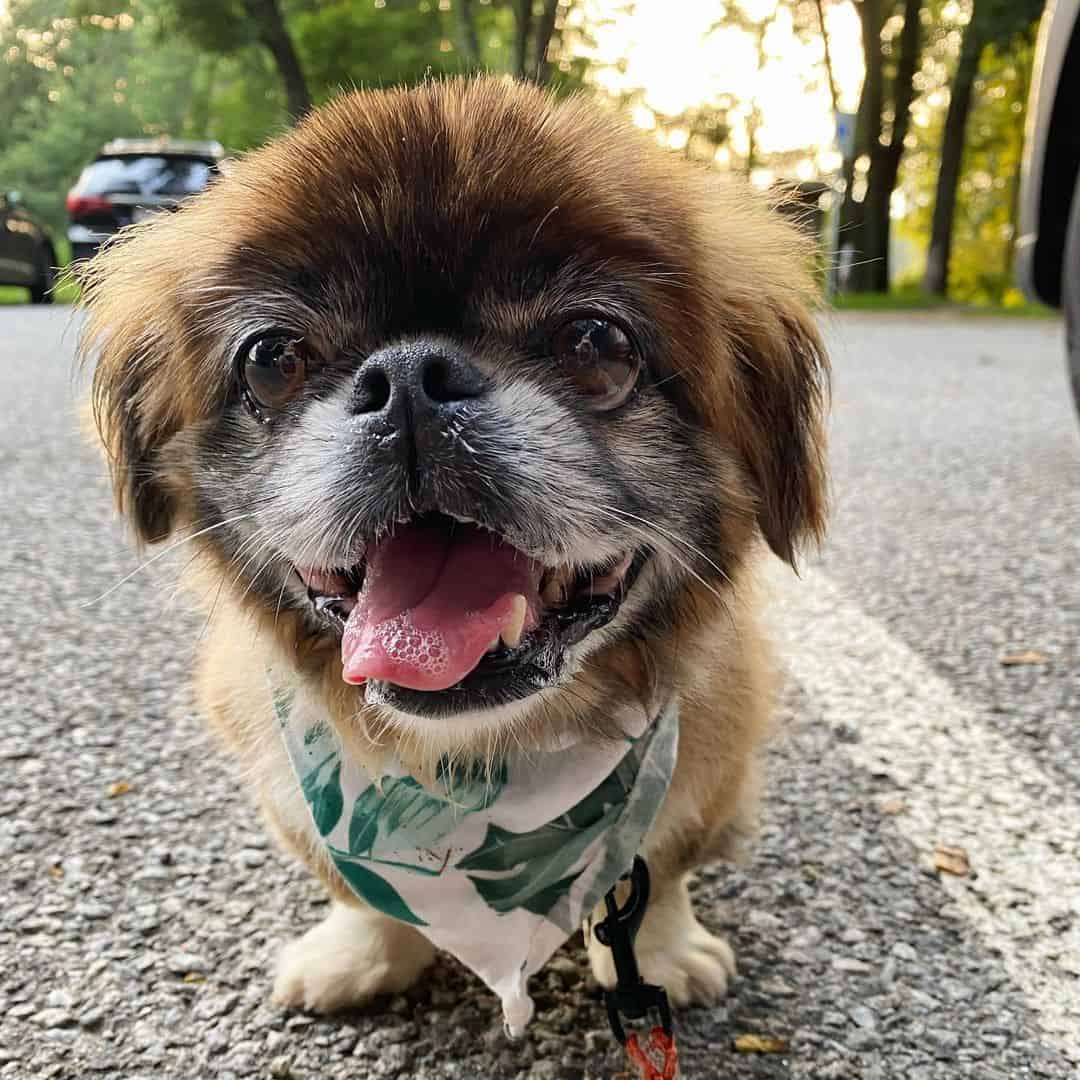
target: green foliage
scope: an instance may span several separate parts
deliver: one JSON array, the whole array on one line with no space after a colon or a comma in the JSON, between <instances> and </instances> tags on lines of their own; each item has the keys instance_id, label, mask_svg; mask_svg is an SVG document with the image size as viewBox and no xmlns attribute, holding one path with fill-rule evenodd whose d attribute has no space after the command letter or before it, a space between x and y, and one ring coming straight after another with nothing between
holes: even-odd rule
<instances>
[{"instance_id":1,"label":"green foliage","mask_svg":"<svg viewBox=\"0 0 1080 1080\"><path fill-rule=\"evenodd\" d=\"M0 305L21 305L30 303L30 293L29 289L16 286L0 286ZM76 283L67 278L63 278L58 281L53 294L55 303L62 304L70 304L75 302L79 294L79 289Z\"/></svg>"},{"instance_id":2,"label":"green foliage","mask_svg":"<svg viewBox=\"0 0 1080 1080\"><path fill-rule=\"evenodd\" d=\"M953 251L950 266L950 295L961 302L1018 309L1023 301L1014 283L1013 258L1020 168L1023 150L1024 120L1034 54L1035 23L1030 16L1037 6L1029 0L993 0L974 10L982 22L980 29L990 43L983 50L966 131L966 141L953 230ZM919 124L914 127L905 159L902 187L908 209L898 229L919 258L923 257L929 232L947 98L942 94L958 51L960 27L943 23L923 65L926 80Z\"/></svg>"},{"instance_id":3,"label":"green foliage","mask_svg":"<svg viewBox=\"0 0 1080 1080\"><path fill-rule=\"evenodd\" d=\"M352 0L329 0L296 12L289 22L315 101L323 101L345 88L357 86L387 86L402 82L415 82L429 74L458 73L466 68L453 43L453 25L448 13L439 10L436 4L424 5L424 11L415 2L401 3L387 2L386 7L376 11L368 4L359 4Z\"/></svg>"},{"instance_id":4,"label":"green foliage","mask_svg":"<svg viewBox=\"0 0 1080 1080\"><path fill-rule=\"evenodd\" d=\"M1023 113L1031 69L1032 43L1020 41L1004 54L992 45L986 50L975 87L975 105L969 120L963 173L959 189L960 212L954 226L956 254L950 277L957 296L973 301L998 303L1007 299L1013 282L1012 262L1018 189L1023 149Z\"/></svg>"}]
</instances>

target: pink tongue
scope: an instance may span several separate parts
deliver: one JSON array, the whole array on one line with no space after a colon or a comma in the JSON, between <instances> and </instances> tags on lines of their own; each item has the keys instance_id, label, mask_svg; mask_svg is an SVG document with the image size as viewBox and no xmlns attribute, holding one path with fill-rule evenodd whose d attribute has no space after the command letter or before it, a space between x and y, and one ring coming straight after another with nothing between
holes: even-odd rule
<instances>
[{"instance_id":1,"label":"pink tongue","mask_svg":"<svg viewBox=\"0 0 1080 1080\"><path fill-rule=\"evenodd\" d=\"M347 620L342 641L343 675L346 682L359 684L371 679L385 680L401 686L424 691L442 690L457 683L476 667L500 631L512 623L519 594L526 599L525 633L537 625L540 606L538 591L542 568L522 553L479 528L460 524L450 531L442 526L410 525L368 549L365 583Z\"/></svg>"}]
</instances>

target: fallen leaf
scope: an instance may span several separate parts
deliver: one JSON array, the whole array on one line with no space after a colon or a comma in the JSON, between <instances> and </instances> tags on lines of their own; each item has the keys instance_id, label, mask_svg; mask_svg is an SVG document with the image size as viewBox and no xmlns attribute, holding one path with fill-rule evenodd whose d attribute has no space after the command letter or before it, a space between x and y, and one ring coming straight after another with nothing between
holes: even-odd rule
<instances>
[{"instance_id":1,"label":"fallen leaf","mask_svg":"<svg viewBox=\"0 0 1080 1080\"><path fill-rule=\"evenodd\" d=\"M191 971L186 973L183 977L183 982L190 984L198 984L206 982L204 975L198 972Z\"/></svg>"},{"instance_id":2,"label":"fallen leaf","mask_svg":"<svg viewBox=\"0 0 1080 1080\"><path fill-rule=\"evenodd\" d=\"M789 1042L786 1038L775 1036L748 1034L743 1034L734 1039L734 1048L737 1052L746 1053L780 1054L788 1052Z\"/></svg>"},{"instance_id":3,"label":"fallen leaf","mask_svg":"<svg viewBox=\"0 0 1080 1080\"><path fill-rule=\"evenodd\" d=\"M932 858L934 868L942 872L957 876L967 876L971 871L971 864L967 852L962 848L939 843L935 848Z\"/></svg>"},{"instance_id":4,"label":"fallen leaf","mask_svg":"<svg viewBox=\"0 0 1080 1080\"><path fill-rule=\"evenodd\" d=\"M1006 666L1041 665L1048 663L1050 659L1049 655L1037 650L1027 649L1003 655L999 659L999 665Z\"/></svg>"},{"instance_id":5,"label":"fallen leaf","mask_svg":"<svg viewBox=\"0 0 1080 1080\"><path fill-rule=\"evenodd\" d=\"M65 873L63 867L59 864L53 864L48 869L48 873L53 879L58 881L63 879Z\"/></svg>"},{"instance_id":6,"label":"fallen leaf","mask_svg":"<svg viewBox=\"0 0 1080 1080\"><path fill-rule=\"evenodd\" d=\"M885 800L880 807L882 813L891 816L895 816L904 813L908 809L906 801L902 798L897 796Z\"/></svg>"},{"instance_id":7,"label":"fallen leaf","mask_svg":"<svg viewBox=\"0 0 1080 1080\"><path fill-rule=\"evenodd\" d=\"M124 781L120 781L108 785L106 789L106 796L109 798L115 798L123 796L133 791L134 789L133 785Z\"/></svg>"}]
</instances>

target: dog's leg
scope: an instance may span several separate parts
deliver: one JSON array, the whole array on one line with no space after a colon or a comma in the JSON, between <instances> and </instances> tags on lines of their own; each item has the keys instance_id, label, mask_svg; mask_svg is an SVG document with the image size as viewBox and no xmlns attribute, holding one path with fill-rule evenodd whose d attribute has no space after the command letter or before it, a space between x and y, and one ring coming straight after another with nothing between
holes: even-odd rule
<instances>
[{"instance_id":1,"label":"dog's leg","mask_svg":"<svg viewBox=\"0 0 1080 1080\"><path fill-rule=\"evenodd\" d=\"M636 941L635 953L642 978L665 988L673 1006L714 1002L724 995L736 969L734 954L727 942L705 930L694 914L687 889L688 872L712 859L736 859L755 830L760 779L757 750L768 735L771 675L762 640L747 607L733 612L740 620L730 646L706 657L685 653L681 682L689 687L695 673L699 683L680 699L678 758L668 794L640 849L651 874L651 895ZM614 987L615 974L611 951L587 934L589 959L596 979L605 987ZM706 640L724 644L726 628L723 623ZM606 915L602 903L594 913L594 923Z\"/></svg>"},{"instance_id":2,"label":"dog's leg","mask_svg":"<svg viewBox=\"0 0 1080 1080\"><path fill-rule=\"evenodd\" d=\"M635 942L635 953L640 973L644 981L664 987L673 1006L682 1007L689 1005L714 1003L726 993L728 980L736 974L735 956L727 942L706 930L696 919L684 878L662 884L654 881L652 894ZM615 987L615 971L611 950L600 944L591 931L587 936L588 955L595 978L605 988ZM604 918L605 910L601 903L594 913L592 925Z\"/></svg>"},{"instance_id":3,"label":"dog's leg","mask_svg":"<svg viewBox=\"0 0 1080 1080\"><path fill-rule=\"evenodd\" d=\"M272 997L277 1004L323 1013L365 1004L377 995L402 991L411 986L434 958L434 947L415 929L369 908L334 900L328 917L281 951Z\"/></svg>"}]
</instances>

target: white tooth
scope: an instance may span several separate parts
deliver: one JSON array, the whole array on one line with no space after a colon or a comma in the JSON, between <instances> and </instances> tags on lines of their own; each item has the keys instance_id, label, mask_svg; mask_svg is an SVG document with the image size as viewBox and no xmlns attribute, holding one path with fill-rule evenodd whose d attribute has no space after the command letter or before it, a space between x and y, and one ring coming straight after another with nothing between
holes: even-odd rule
<instances>
[{"instance_id":1,"label":"white tooth","mask_svg":"<svg viewBox=\"0 0 1080 1080\"><path fill-rule=\"evenodd\" d=\"M553 571L550 571L542 592L542 599L547 606L557 606L563 604L571 591L577 576L570 565L565 565Z\"/></svg>"},{"instance_id":2,"label":"white tooth","mask_svg":"<svg viewBox=\"0 0 1080 1080\"><path fill-rule=\"evenodd\" d=\"M510 621L501 631L500 638L508 648L513 649L519 645L521 640L527 611L527 602L524 595L519 594L514 597Z\"/></svg>"}]
</instances>

